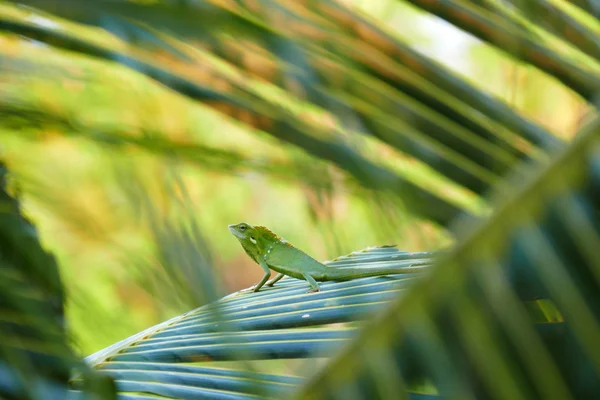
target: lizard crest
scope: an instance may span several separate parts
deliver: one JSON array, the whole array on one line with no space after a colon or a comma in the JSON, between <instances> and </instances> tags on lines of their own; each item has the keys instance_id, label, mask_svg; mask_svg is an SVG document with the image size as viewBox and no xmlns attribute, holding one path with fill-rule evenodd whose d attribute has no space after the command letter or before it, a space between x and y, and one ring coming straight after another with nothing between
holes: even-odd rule
<instances>
[{"instance_id":1,"label":"lizard crest","mask_svg":"<svg viewBox=\"0 0 600 400\"><path fill-rule=\"evenodd\" d=\"M277 235L264 226L258 226L254 228L256 229L256 231L265 239L271 242L279 242L290 245L291 246L285 239Z\"/></svg>"}]
</instances>

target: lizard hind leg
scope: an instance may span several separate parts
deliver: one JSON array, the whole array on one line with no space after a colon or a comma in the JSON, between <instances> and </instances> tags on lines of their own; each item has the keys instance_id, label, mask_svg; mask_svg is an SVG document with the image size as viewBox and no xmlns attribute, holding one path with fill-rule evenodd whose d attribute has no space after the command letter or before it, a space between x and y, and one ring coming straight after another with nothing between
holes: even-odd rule
<instances>
[{"instance_id":1,"label":"lizard hind leg","mask_svg":"<svg viewBox=\"0 0 600 400\"><path fill-rule=\"evenodd\" d=\"M266 273L258 284L253 288L253 292L258 292L265 283L270 277L270 272L269 272L267 273Z\"/></svg>"},{"instance_id":2,"label":"lizard hind leg","mask_svg":"<svg viewBox=\"0 0 600 400\"><path fill-rule=\"evenodd\" d=\"M308 293L318 292L320 291L320 287L316 281L313 277L306 273L305 274L304 272L303 277L310 285L311 287L311 289Z\"/></svg>"}]
</instances>

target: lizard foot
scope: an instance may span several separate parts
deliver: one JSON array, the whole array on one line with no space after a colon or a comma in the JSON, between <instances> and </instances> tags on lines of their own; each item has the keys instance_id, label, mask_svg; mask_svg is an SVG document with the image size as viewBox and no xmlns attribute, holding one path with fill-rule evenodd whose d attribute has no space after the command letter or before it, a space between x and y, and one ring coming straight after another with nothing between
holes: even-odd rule
<instances>
[{"instance_id":1,"label":"lizard foot","mask_svg":"<svg viewBox=\"0 0 600 400\"><path fill-rule=\"evenodd\" d=\"M320 289L310 289L310 290L305 293L315 293L320 292Z\"/></svg>"},{"instance_id":2,"label":"lizard foot","mask_svg":"<svg viewBox=\"0 0 600 400\"><path fill-rule=\"evenodd\" d=\"M240 290L239 292L258 292L262 287L262 286L257 288L257 285L253 285L253 286Z\"/></svg>"}]
</instances>

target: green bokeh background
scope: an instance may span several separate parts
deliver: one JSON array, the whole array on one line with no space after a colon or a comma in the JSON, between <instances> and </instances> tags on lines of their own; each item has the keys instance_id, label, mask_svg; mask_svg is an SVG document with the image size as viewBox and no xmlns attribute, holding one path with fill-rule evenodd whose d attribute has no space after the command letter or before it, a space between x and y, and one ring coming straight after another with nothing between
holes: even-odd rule
<instances>
[{"instance_id":1,"label":"green bokeh background","mask_svg":"<svg viewBox=\"0 0 600 400\"><path fill-rule=\"evenodd\" d=\"M13 175L13 190L22 195L25 211L39 229L44 245L57 256L68 295L67 314L73 344L85 356L143 329L219 297L254 284L263 272L249 260L227 229L227 224L244 221L267 226L318 259L327 259L372 245L393 244L410 251L436 250L453 243L449 233L404 213L397 201L359 189L337 169L257 131L252 131L208 108L189 101L134 72L114 64L88 59L9 35L0 35L1 62L0 97L19 101L25 107L48 109L70 122L70 129L60 124L31 124L15 131L8 119L1 122L2 152ZM435 18L393 1L354 1L366 11L387 23L398 35L483 88L505 99L523 113L564 138L572 136L585 116L586 104L558 84L530 67L524 67ZM420 163L385 146L365 139L356 145L365 146L410 179L421 183L442 182L438 175ZM182 150L146 147L111 140L111 135L140 139L165 137L184 146L193 145L242 154L252 161L237 161L227 153L186 157ZM444 194L482 211L467 192L444 181ZM81 34L97 35L98 40L117 40L92 29Z\"/></svg>"}]
</instances>

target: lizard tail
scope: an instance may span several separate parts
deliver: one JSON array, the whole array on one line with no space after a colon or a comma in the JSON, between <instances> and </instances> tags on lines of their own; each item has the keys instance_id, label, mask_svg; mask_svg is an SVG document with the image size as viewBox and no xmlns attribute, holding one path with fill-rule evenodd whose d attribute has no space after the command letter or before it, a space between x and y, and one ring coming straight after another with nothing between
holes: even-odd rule
<instances>
[{"instance_id":1,"label":"lizard tail","mask_svg":"<svg viewBox=\"0 0 600 400\"><path fill-rule=\"evenodd\" d=\"M328 269L327 278L331 280L347 280L359 278L396 274L417 273L422 271L427 268L426 266L431 264L431 262L425 263L421 261L417 261L414 263L409 265L388 267L372 268L332 268Z\"/></svg>"}]
</instances>

